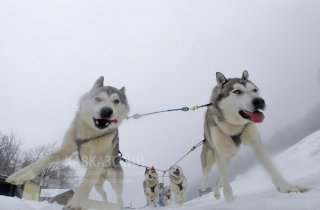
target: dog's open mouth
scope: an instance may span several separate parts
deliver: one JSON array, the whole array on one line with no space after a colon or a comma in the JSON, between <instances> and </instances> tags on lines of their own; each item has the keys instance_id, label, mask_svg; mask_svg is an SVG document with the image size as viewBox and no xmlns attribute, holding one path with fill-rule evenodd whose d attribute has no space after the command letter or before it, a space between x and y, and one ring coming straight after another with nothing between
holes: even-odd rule
<instances>
[{"instance_id":1,"label":"dog's open mouth","mask_svg":"<svg viewBox=\"0 0 320 210\"><path fill-rule=\"evenodd\" d=\"M110 120L108 119L103 118L99 119L97 119L93 117L93 120L96 127L100 129L104 129L108 127L111 123L115 123L116 124L118 122L117 119Z\"/></svg>"},{"instance_id":2,"label":"dog's open mouth","mask_svg":"<svg viewBox=\"0 0 320 210\"><path fill-rule=\"evenodd\" d=\"M261 111L257 110L253 112L245 111L246 110L241 110L240 112L239 110L239 114L245 119L247 119L255 123L259 123L263 122L265 116L264 115Z\"/></svg>"},{"instance_id":3,"label":"dog's open mouth","mask_svg":"<svg viewBox=\"0 0 320 210\"><path fill-rule=\"evenodd\" d=\"M180 171L175 171L172 173L179 177L180 173Z\"/></svg>"}]
</instances>

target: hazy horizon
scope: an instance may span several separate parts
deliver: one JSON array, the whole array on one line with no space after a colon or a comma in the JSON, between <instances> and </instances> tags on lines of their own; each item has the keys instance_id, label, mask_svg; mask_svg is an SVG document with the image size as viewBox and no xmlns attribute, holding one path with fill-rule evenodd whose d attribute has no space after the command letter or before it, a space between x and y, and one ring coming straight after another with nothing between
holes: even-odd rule
<instances>
[{"instance_id":1,"label":"hazy horizon","mask_svg":"<svg viewBox=\"0 0 320 210\"><path fill-rule=\"evenodd\" d=\"M131 110L130 115L166 109L205 104L209 101L212 88L216 85L215 72L220 71L227 77L240 77L243 70L249 70L250 79L261 89L261 94L267 104L266 117L264 122L258 126L264 143L277 129L282 128L304 116L320 99L319 89L320 85L320 28L320 1L303 1L299 0L269 1L180 1L110 1L98 0L93 2L81 0L71 0L25 1L11 0L0 2L0 94L1 98L0 119L0 131L4 133L13 132L24 141L23 149L27 149L55 141L61 143L65 132L76 112L79 98L88 91L99 76L105 76L105 84L120 88L125 85ZM205 109L200 109L196 111L165 113L136 120L125 121L120 128L120 147L124 155L130 157L143 156L144 164L164 168L177 159L203 138L203 120ZM134 206L142 206L145 202L142 186L143 176L143 169L131 167L125 171L128 182L125 186L124 196L126 204L133 202ZM180 163L190 183L197 183L202 175L199 156L200 149ZM113 196L113 192L108 188L107 192Z\"/></svg>"}]
</instances>

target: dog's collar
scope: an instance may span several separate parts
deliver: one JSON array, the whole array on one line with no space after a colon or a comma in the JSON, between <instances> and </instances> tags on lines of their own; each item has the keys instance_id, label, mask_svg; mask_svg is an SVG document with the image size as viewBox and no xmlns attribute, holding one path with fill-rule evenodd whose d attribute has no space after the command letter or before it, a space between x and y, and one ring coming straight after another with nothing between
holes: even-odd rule
<instances>
[{"instance_id":1,"label":"dog's collar","mask_svg":"<svg viewBox=\"0 0 320 210\"><path fill-rule=\"evenodd\" d=\"M98 136L87 138L86 139L76 138L75 140L77 147L78 157L80 161L81 162L82 162L81 151L80 153L81 149L81 146L86 143L90 141L104 137L111 133L112 132L107 132L103 134Z\"/></svg>"}]
</instances>

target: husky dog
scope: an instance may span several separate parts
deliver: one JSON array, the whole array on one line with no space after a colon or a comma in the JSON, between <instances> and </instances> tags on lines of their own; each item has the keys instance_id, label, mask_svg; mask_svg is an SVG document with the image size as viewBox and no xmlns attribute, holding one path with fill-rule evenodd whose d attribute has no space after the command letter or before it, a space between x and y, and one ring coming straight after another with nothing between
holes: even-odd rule
<instances>
[{"instance_id":1,"label":"husky dog","mask_svg":"<svg viewBox=\"0 0 320 210\"><path fill-rule=\"evenodd\" d=\"M164 188L163 193L163 204L164 206L168 206L170 204L171 200L171 190L169 186L168 186Z\"/></svg>"},{"instance_id":2,"label":"husky dog","mask_svg":"<svg viewBox=\"0 0 320 210\"><path fill-rule=\"evenodd\" d=\"M201 159L203 174L202 189L207 189L209 174L214 163L217 163L219 173L218 174L214 194L217 199L221 198L219 188L223 186L223 192L226 202L234 201L233 192L228 179L228 171L231 158L236 155L238 148L241 143L248 145L252 148L257 158L261 163L271 177L273 183L279 192L304 192L309 189L299 186L293 186L286 181L273 164L263 146L260 140L257 128L255 123L263 122L264 116L262 112L266 107L264 99L260 97L258 87L250 81L248 72L244 71L241 78L235 78L227 79L222 73L216 72L217 84L212 93L211 100L212 105L207 108L204 126L204 135L206 140L202 148Z\"/></svg>"},{"instance_id":3,"label":"husky dog","mask_svg":"<svg viewBox=\"0 0 320 210\"><path fill-rule=\"evenodd\" d=\"M176 201L181 205L185 202L188 185L187 181L183 173L182 168L176 165L173 165L169 170L170 188L174 196Z\"/></svg>"},{"instance_id":4,"label":"husky dog","mask_svg":"<svg viewBox=\"0 0 320 210\"><path fill-rule=\"evenodd\" d=\"M150 167L152 168L146 168L144 176L145 176L145 179L143 183L144 193L146 197L147 202L147 206L149 206L151 204L155 207L156 207L159 201L159 192L160 194L159 184L158 175L154 167Z\"/></svg>"},{"instance_id":5,"label":"husky dog","mask_svg":"<svg viewBox=\"0 0 320 210\"><path fill-rule=\"evenodd\" d=\"M76 151L80 160L87 168L87 170L80 185L76 190L73 197L64 209L66 210L83 209L84 204L93 186L95 186L96 190L100 193L104 201L107 202L107 197L103 188L104 180L109 180L117 195L118 202L121 208L124 209L122 196L123 186L123 172L119 162L118 154L119 150L118 128L121 123L126 117L129 111L129 107L124 87L119 90L113 87L103 85L104 78L100 77L95 83L89 92L83 95L79 102L79 108L74 119L71 124L64 137L62 147L57 151L16 172L6 179L8 183L21 184L28 180L32 179L48 166L51 163L65 159Z\"/></svg>"}]
</instances>

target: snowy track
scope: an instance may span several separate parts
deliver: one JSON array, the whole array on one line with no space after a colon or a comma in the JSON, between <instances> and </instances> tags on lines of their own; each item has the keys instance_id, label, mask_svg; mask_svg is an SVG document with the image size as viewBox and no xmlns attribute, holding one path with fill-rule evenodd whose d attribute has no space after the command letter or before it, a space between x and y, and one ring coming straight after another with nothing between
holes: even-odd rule
<instances>
[{"instance_id":1,"label":"snowy track","mask_svg":"<svg viewBox=\"0 0 320 210\"><path fill-rule=\"evenodd\" d=\"M157 209L169 210L173 209L188 210L206 210L210 209L215 210L300 210L314 210L319 209L320 205L320 129L274 158L275 163L283 174L292 184L305 186L311 188L310 192L302 193L291 193L289 194L277 192L270 179L261 167L256 167L245 174L238 176L232 184L235 200L230 204L223 201L223 195L221 200L215 200L212 193L193 200L188 202L182 206L173 206ZM60 210L63 206L52 204L45 202L34 202L8 197L0 196L0 210Z\"/></svg>"}]
</instances>

